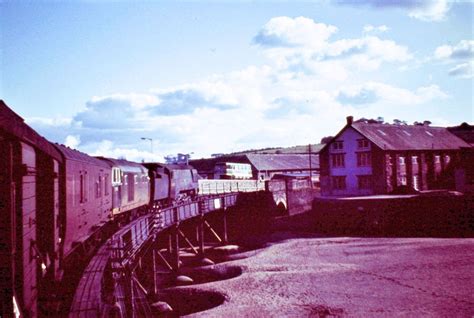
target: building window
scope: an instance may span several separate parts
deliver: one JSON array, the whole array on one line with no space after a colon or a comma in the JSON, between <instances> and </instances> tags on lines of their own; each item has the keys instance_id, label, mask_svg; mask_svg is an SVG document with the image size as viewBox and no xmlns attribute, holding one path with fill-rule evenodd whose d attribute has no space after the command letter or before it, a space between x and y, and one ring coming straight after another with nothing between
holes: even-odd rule
<instances>
[{"instance_id":1,"label":"building window","mask_svg":"<svg viewBox=\"0 0 474 318\"><path fill-rule=\"evenodd\" d=\"M360 175L362 176L357 176L358 180L358 188L361 189L371 189L372 187L372 176L370 175Z\"/></svg>"},{"instance_id":2,"label":"building window","mask_svg":"<svg viewBox=\"0 0 474 318\"><path fill-rule=\"evenodd\" d=\"M414 165L418 164L418 157L416 156L412 156L412 164Z\"/></svg>"},{"instance_id":3,"label":"building window","mask_svg":"<svg viewBox=\"0 0 474 318\"><path fill-rule=\"evenodd\" d=\"M399 157L399 164L401 165L405 165L405 157Z\"/></svg>"},{"instance_id":4,"label":"building window","mask_svg":"<svg viewBox=\"0 0 474 318\"><path fill-rule=\"evenodd\" d=\"M419 191L419 177L416 175L414 175L413 178L413 188L418 191Z\"/></svg>"},{"instance_id":5,"label":"building window","mask_svg":"<svg viewBox=\"0 0 474 318\"><path fill-rule=\"evenodd\" d=\"M333 150L342 150L343 148L343 141L335 141L333 144Z\"/></svg>"},{"instance_id":6,"label":"building window","mask_svg":"<svg viewBox=\"0 0 474 318\"><path fill-rule=\"evenodd\" d=\"M340 167L344 167L345 165L344 154L332 154L332 166L335 168Z\"/></svg>"},{"instance_id":7,"label":"building window","mask_svg":"<svg viewBox=\"0 0 474 318\"><path fill-rule=\"evenodd\" d=\"M366 139L360 139L356 142L358 142L358 147L359 149L368 148L369 146L369 141Z\"/></svg>"},{"instance_id":8,"label":"building window","mask_svg":"<svg viewBox=\"0 0 474 318\"><path fill-rule=\"evenodd\" d=\"M445 155L444 161L446 165L449 164L451 159L449 155Z\"/></svg>"},{"instance_id":9,"label":"building window","mask_svg":"<svg viewBox=\"0 0 474 318\"><path fill-rule=\"evenodd\" d=\"M439 164L440 162L440 155L435 155L434 158L434 162L435 164Z\"/></svg>"},{"instance_id":10,"label":"building window","mask_svg":"<svg viewBox=\"0 0 474 318\"><path fill-rule=\"evenodd\" d=\"M334 176L332 177L333 183L333 188L337 190L342 190L346 189L346 177L344 176Z\"/></svg>"},{"instance_id":11,"label":"building window","mask_svg":"<svg viewBox=\"0 0 474 318\"><path fill-rule=\"evenodd\" d=\"M359 152L361 153L357 153L357 166L361 167L364 166L370 166L371 164L371 153L369 152Z\"/></svg>"},{"instance_id":12,"label":"building window","mask_svg":"<svg viewBox=\"0 0 474 318\"><path fill-rule=\"evenodd\" d=\"M399 177L400 185L405 186L407 185L407 179L406 175L402 175L400 176Z\"/></svg>"}]
</instances>

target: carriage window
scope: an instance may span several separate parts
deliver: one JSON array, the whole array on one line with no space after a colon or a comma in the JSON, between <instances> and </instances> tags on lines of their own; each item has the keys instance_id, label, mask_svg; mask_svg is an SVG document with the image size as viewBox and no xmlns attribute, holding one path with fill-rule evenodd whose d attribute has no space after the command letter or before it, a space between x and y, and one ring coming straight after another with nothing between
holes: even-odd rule
<instances>
[{"instance_id":1,"label":"carriage window","mask_svg":"<svg viewBox=\"0 0 474 318\"><path fill-rule=\"evenodd\" d=\"M104 195L108 195L109 193L109 181L108 177L109 177L107 173L104 177Z\"/></svg>"},{"instance_id":2,"label":"carriage window","mask_svg":"<svg viewBox=\"0 0 474 318\"><path fill-rule=\"evenodd\" d=\"M82 203L87 202L88 196L88 177L87 172L85 172L80 175L80 203Z\"/></svg>"},{"instance_id":3,"label":"carriage window","mask_svg":"<svg viewBox=\"0 0 474 318\"><path fill-rule=\"evenodd\" d=\"M99 176L97 182L96 180L95 189L95 196L96 198L100 198L101 196L101 190L102 178L103 177Z\"/></svg>"},{"instance_id":4,"label":"carriage window","mask_svg":"<svg viewBox=\"0 0 474 318\"><path fill-rule=\"evenodd\" d=\"M79 186L80 192L80 203L83 203L84 201L84 176L82 173L80 176L80 188Z\"/></svg>"}]
</instances>

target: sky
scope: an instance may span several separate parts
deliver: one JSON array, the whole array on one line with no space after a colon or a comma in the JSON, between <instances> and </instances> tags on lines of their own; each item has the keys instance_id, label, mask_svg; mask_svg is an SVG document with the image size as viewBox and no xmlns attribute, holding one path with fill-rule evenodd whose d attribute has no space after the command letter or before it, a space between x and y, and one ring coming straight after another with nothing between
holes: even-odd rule
<instances>
[{"instance_id":1,"label":"sky","mask_svg":"<svg viewBox=\"0 0 474 318\"><path fill-rule=\"evenodd\" d=\"M0 1L0 97L31 126L51 141L61 143L90 154L140 161L162 160L168 154L184 153L196 158L242 150L318 143L322 137L334 135L344 126L347 116L371 118L383 117L387 123L399 118L410 123L427 120L438 126L451 126L473 121L473 72L474 68L473 1L419 0L380 1L376 0L321 0L317 1L146 1L131 2L109 1L26 2Z\"/></svg>"}]
</instances>

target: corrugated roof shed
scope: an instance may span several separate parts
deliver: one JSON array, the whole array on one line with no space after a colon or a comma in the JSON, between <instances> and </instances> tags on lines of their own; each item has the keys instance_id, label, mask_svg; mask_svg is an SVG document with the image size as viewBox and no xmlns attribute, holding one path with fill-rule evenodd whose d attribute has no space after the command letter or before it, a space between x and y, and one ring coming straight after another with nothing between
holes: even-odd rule
<instances>
[{"instance_id":1,"label":"corrugated roof shed","mask_svg":"<svg viewBox=\"0 0 474 318\"><path fill-rule=\"evenodd\" d=\"M273 155L265 154L246 154L249 161L257 170L262 171L277 171L296 170L309 169L309 155L287 154L277 154ZM311 160L312 169L319 169L319 156L315 155L312 155L312 162Z\"/></svg>"},{"instance_id":2,"label":"corrugated roof shed","mask_svg":"<svg viewBox=\"0 0 474 318\"><path fill-rule=\"evenodd\" d=\"M382 149L387 150L443 150L458 149L466 147L470 147L470 145L450 132L446 128L440 127L434 127L419 125L396 125L360 122L353 122L352 127Z\"/></svg>"}]
</instances>

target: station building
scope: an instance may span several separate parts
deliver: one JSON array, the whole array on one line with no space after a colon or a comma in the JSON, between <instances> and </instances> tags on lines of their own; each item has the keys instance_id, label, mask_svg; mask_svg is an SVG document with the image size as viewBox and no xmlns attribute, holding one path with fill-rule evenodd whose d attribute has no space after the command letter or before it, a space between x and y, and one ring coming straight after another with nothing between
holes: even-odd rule
<instances>
[{"instance_id":1,"label":"station building","mask_svg":"<svg viewBox=\"0 0 474 318\"><path fill-rule=\"evenodd\" d=\"M460 138L446 128L429 126L429 122L417 123L413 125L399 124L391 124L365 119L353 121L353 116L348 116L346 124L338 134L322 148L319 154L321 169L320 174L322 195L329 196L355 196L392 193L396 191L413 189L419 191L437 189L454 189L462 191L472 184L472 168L465 164L474 160L471 144Z\"/></svg>"},{"instance_id":2,"label":"station building","mask_svg":"<svg viewBox=\"0 0 474 318\"><path fill-rule=\"evenodd\" d=\"M313 153L311 156L308 154L254 154L232 155L226 155L215 158L190 160L190 164L195 168L202 177L212 179L215 177L215 167L223 163L231 163L250 164L252 172L252 179L256 179L264 181L272 179L275 175L291 175L303 177L309 177L311 171L312 178L315 183L319 180L319 159L318 155Z\"/></svg>"}]
</instances>

